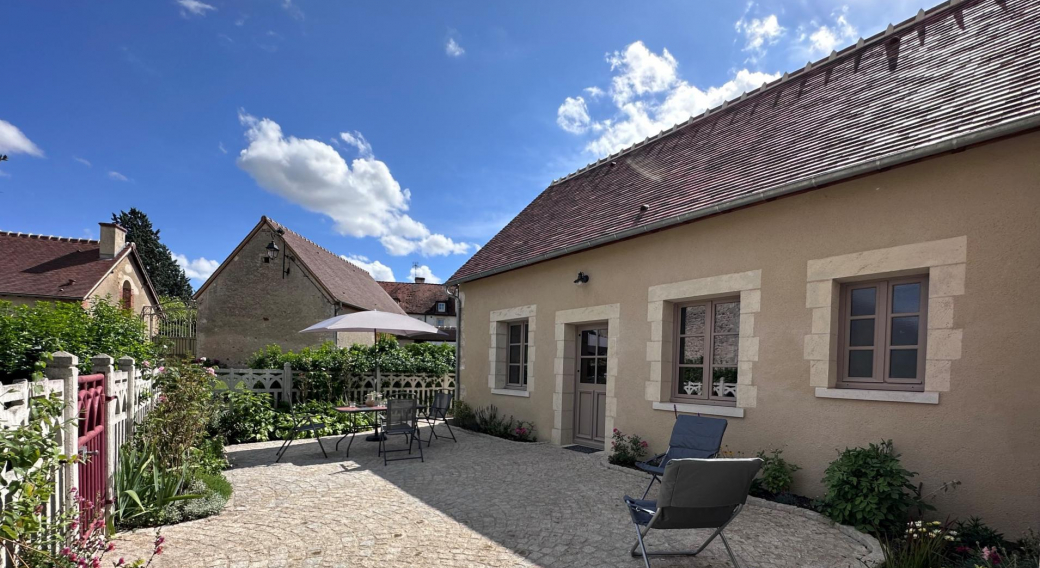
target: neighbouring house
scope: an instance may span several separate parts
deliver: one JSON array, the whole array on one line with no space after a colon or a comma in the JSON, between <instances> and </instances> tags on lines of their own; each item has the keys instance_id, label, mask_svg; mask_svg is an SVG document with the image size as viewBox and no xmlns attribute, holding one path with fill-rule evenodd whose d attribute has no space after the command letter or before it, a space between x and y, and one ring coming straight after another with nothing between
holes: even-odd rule
<instances>
[{"instance_id":1,"label":"neighbouring house","mask_svg":"<svg viewBox=\"0 0 1040 568\"><path fill-rule=\"evenodd\" d=\"M373 342L373 334L357 333L301 334L300 330L325 319L339 315L368 310L404 313L371 276L364 270L265 216L255 226L195 294L198 307L197 334L198 354L235 366L244 365L252 354L270 344L276 344L288 351L332 340L341 346Z\"/></svg>"},{"instance_id":2,"label":"neighbouring house","mask_svg":"<svg viewBox=\"0 0 1040 568\"><path fill-rule=\"evenodd\" d=\"M447 281L461 293L461 395L472 405L496 404L502 413L531 421L551 443L604 447L614 428L646 438L654 451L665 451L675 412L728 418L725 447L745 455L775 448L804 469L796 475L796 492L820 496L823 471L842 449L890 439L929 494L951 479L964 485L935 499L942 515L977 515L1014 536L1040 521L1040 385L1035 358L1040 330L1040 2L969 0L941 5L553 182Z\"/></svg>"},{"instance_id":3,"label":"neighbouring house","mask_svg":"<svg viewBox=\"0 0 1040 568\"><path fill-rule=\"evenodd\" d=\"M159 299L134 244L125 242L126 231L120 226L112 223L100 223L100 240L61 237L0 231L0 299L17 304L31 304L40 301L79 302L86 308L91 301L107 299L139 314L159 305Z\"/></svg>"},{"instance_id":4,"label":"neighbouring house","mask_svg":"<svg viewBox=\"0 0 1040 568\"><path fill-rule=\"evenodd\" d=\"M424 277L416 277L414 282L395 282L379 281L380 285L386 292L409 316L439 328L441 334L420 335L400 339L404 342L454 343L456 339L457 322L454 298L449 295L443 284L427 284Z\"/></svg>"}]
</instances>

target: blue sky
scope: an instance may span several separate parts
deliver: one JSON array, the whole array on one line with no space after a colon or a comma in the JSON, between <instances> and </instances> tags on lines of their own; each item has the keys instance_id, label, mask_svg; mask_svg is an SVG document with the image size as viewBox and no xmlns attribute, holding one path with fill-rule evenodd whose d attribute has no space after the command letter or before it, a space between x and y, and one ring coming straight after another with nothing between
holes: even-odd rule
<instances>
[{"instance_id":1,"label":"blue sky","mask_svg":"<svg viewBox=\"0 0 1040 568\"><path fill-rule=\"evenodd\" d=\"M11 158L0 165L0 230L97 238L98 224L115 211L137 207L147 212L197 287L264 214L365 267L379 279L409 280L414 262L430 281L444 280L555 178L776 77L915 14L920 5L903 1L693 2L385 2L355 3L308 0L172 0L145 2L7 2L0 20L0 152Z\"/></svg>"}]
</instances>

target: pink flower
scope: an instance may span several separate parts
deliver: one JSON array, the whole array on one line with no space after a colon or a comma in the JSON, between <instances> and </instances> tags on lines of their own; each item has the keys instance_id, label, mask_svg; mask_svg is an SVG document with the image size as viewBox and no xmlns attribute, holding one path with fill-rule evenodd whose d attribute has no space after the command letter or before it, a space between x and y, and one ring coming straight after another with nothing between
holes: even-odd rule
<instances>
[{"instance_id":1,"label":"pink flower","mask_svg":"<svg viewBox=\"0 0 1040 568\"><path fill-rule=\"evenodd\" d=\"M613 431L613 433L617 433L620 431L616 428L614 428Z\"/></svg>"},{"instance_id":2,"label":"pink flower","mask_svg":"<svg viewBox=\"0 0 1040 568\"><path fill-rule=\"evenodd\" d=\"M149 368L151 367L151 363L147 360L144 360L142 363L145 368Z\"/></svg>"},{"instance_id":3,"label":"pink flower","mask_svg":"<svg viewBox=\"0 0 1040 568\"><path fill-rule=\"evenodd\" d=\"M644 448L648 447L648 443L645 441L641 441L640 443L640 447Z\"/></svg>"},{"instance_id":4,"label":"pink flower","mask_svg":"<svg viewBox=\"0 0 1040 568\"><path fill-rule=\"evenodd\" d=\"M160 395L158 398L158 402L163 403L167 401L167 397L164 395Z\"/></svg>"},{"instance_id":5,"label":"pink flower","mask_svg":"<svg viewBox=\"0 0 1040 568\"><path fill-rule=\"evenodd\" d=\"M984 547L981 552L984 560L992 564L1001 564L1002 559L998 552L996 548Z\"/></svg>"},{"instance_id":6,"label":"pink flower","mask_svg":"<svg viewBox=\"0 0 1040 568\"><path fill-rule=\"evenodd\" d=\"M124 565L125 563L125 559L121 557L117 562L115 565L116 567L120 567Z\"/></svg>"},{"instance_id":7,"label":"pink flower","mask_svg":"<svg viewBox=\"0 0 1040 568\"><path fill-rule=\"evenodd\" d=\"M207 374L212 375L210 376L215 376L216 374L215 370L211 367L207 367L206 370Z\"/></svg>"},{"instance_id":8,"label":"pink flower","mask_svg":"<svg viewBox=\"0 0 1040 568\"><path fill-rule=\"evenodd\" d=\"M163 373L165 371L165 367L163 366L161 366L157 368L157 372L159 373Z\"/></svg>"}]
</instances>

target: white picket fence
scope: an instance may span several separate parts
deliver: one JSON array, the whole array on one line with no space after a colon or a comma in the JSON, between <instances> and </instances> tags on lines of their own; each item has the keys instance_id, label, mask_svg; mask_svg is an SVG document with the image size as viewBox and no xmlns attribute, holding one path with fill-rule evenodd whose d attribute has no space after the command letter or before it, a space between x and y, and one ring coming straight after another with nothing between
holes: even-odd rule
<instances>
[{"instance_id":1,"label":"white picket fence","mask_svg":"<svg viewBox=\"0 0 1040 568\"><path fill-rule=\"evenodd\" d=\"M133 435L134 427L141 422L154 405L155 399L151 378L136 367L133 359L128 357L118 360L118 369L110 356L100 355L92 358L92 373L105 373L105 385L107 397L105 424L107 455L92 459L107 459L107 497L111 499L120 446ZM77 455L79 436L77 420L79 416L78 403L79 375L77 357L66 352L56 352L47 367L45 380L23 381L0 386L0 428L7 429L29 424L32 399L59 393L64 403L62 421L64 425L59 436L62 454ZM53 474L57 484L55 495L44 514L50 518L75 505L70 490L79 486L79 464L70 461ZM7 568L14 565L5 547L0 547L0 568ZM0 489L0 505L6 505L9 496ZM10 479L12 474L4 464L1 474Z\"/></svg>"},{"instance_id":2,"label":"white picket fence","mask_svg":"<svg viewBox=\"0 0 1040 568\"><path fill-rule=\"evenodd\" d=\"M432 404L435 393L442 392L454 392L456 376L452 373L439 377L420 375L408 375L392 373L380 373L378 379L381 388L377 389L377 378L374 372L361 376L349 376L345 382L353 387L341 393L336 393L336 397L355 402L361 402L369 392L380 390L388 398L413 398L418 400L420 405ZM218 388L259 392L270 394L275 405L288 400L291 394L294 400L300 400L299 384L305 379L306 372L293 370L287 363L282 369L221 369L217 370Z\"/></svg>"}]
</instances>

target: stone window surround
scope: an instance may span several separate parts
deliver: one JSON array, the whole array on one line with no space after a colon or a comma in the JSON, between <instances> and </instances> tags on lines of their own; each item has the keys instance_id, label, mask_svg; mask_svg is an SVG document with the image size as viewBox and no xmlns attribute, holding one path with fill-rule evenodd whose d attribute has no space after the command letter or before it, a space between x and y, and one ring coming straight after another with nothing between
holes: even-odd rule
<instances>
[{"instance_id":1,"label":"stone window surround","mask_svg":"<svg viewBox=\"0 0 1040 568\"><path fill-rule=\"evenodd\" d=\"M648 289L648 322L650 326L650 339L647 343L646 357L650 370L645 386L645 397L655 410L705 414L737 418L744 417L744 408L754 408L757 404L757 388L753 383L753 368L758 359L759 339L755 334L755 315L761 310L761 269L744 272L720 275L653 286ZM735 294L740 296L740 324L738 354L738 378L736 406L672 402L671 395L673 344L675 305L685 302L731 296Z\"/></svg>"},{"instance_id":2,"label":"stone window surround","mask_svg":"<svg viewBox=\"0 0 1040 568\"><path fill-rule=\"evenodd\" d=\"M615 392L618 364L618 344L620 328L620 304L603 305L557 311L555 315L555 335L557 350L554 361L555 385L553 400L554 421L551 436L552 443L558 445L573 442L575 375L576 365L575 361L576 347L575 343L576 327L582 324L606 321L608 338L607 379L605 390L606 407L605 412L605 432L612 432L617 410Z\"/></svg>"},{"instance_id":3,"label":"stone window surround","mask_svg":"<svg viewBox=\"0 0 1040 568\"><path fill-rule=\"evenodd\" d=\"M521 397L529 397L535 386L535 351L534 335L536 327L536 313L537 305L528 305L491 311L490 316L489 370L488 385L493 395L499 395ZM508 355L508 324L526 320L528 327L528 381L525 389L510 388L506 387Z\"/></svg>"},{"instance_id":4,"label":"stone window surround","mask_svg":"<svg viewBox=\"0 0 1040 568\"><path fill-rule=\"evenodd\" d=\"M812 332L804 338L804 359L809 362L809 382L815 389L815 396L823 398L938 404L940 392L949 392L952 361L959 360L962 352L963 329L953 329L954 298L965 293L967 237L961 236L952 238L860 252L807 261L806 308L812 311ZM924 392L890 391L862 389L836 388L838 343L839 294L842 283L886 277L925 273L929 275L927 329Z\"/></svg>"}]
</instances>

